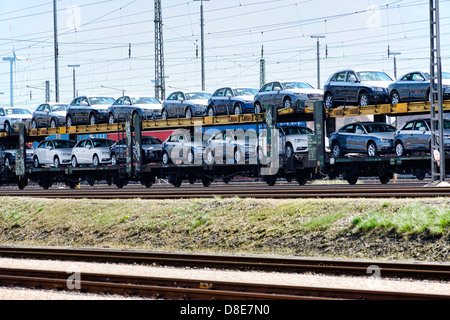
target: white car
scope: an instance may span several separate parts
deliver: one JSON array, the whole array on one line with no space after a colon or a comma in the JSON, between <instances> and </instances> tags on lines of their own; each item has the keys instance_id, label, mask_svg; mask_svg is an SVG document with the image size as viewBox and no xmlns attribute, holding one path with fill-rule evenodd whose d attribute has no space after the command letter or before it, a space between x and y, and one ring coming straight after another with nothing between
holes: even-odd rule
<instances>
[{"instance_id":1,"label":"white car","mask_svg":"<svg viewBox=\"0 0 450 320\"><path fill-rule=\"evenodd\" d=\"M89 165L98 166L102 164L107 164L111 163L110 154L110 147L116 142L112 139L96 138L91 138L79 141L72 150L71 157L71 163L73 167L77 167L79 165Z\"/></svg>"},{"instance_id":2,"label":"white car","mask_svg":"<svg viewBox=\"0 0 450 320\"><path fill-rule=\"evenodd\" d=\"M278 144L279 148L279 155L285 155L289 158L294 154L304 153L308 153L308 136L314 135L313 131L307 127L301 126L290 126L286 127L282 127L278 128L279 132L279 140ZM260 144L263 148L260 150L266 150L265 145L266 136L264 132L260 138ZM329 140L327 136L325 139L325 151L328 152L330 151L329 144Z\"/></svg>"},{"instance_id":3,"label":"white car","mask_svg":"<svg viewBox=\"0 0 450 320\"><path fill-rule=\"evenodd\" d=\"M32 115L30 111L25 108L13 107L0 107L0 129L1 129L7 132L11 132L11 130L17 122L24 122L32 119Z\"/></svg>"},{"instance_id":4,"label":"white car","mask_svg":"<svg viewBox=\"0 0 450 320\"><path fill-rule=\"evenodd\" d=\"M34 151L33 160L33 166L37 168L42 165L46 165L50 164L57 168L63 165L69 165L71 162L71 158L72 148L75 146L76 142L71 140L57 139L52 140L45 140L39 143L39 144Z\"/></svg>"}]
</instances>

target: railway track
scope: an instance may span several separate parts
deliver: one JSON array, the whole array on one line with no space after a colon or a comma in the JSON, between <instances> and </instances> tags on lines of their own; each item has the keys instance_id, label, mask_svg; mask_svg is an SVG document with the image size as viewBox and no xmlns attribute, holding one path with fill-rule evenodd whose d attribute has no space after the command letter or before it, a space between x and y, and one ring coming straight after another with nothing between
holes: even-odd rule
<instances>
[{"instance_id":1,"label":"railway track","mask_svg":"<svg viewBox=\"0 0 450 320\"><path fill-rule=\"evenodd\" d=\"M278 199L287 198L357 198L362 197L381 198L400 197L407 198L430 197L442 197L450 195L450 187L425 187L423 183L408 185L403 184L391 185L371 185L367 184L354 186L344 185L312 185L300 186L293 184L286 184L272 187L268 187L261 184L253 185L247 184L223 185L217 185L207 188L197 186L187 185L180 188L176 188L169 186L160 186L149 188L133 185L121 189L110 187L83 187L73 190L69 188L53 188L46 190L39 188L29 188L25 190L9 189L2 190L2 196L56 198L78 199L83 198L110 199L118 198L123 199L141 198L146 199L175 199L198 198L231 197L270 198Z\"/></svg>"},{"instance_id":2,"label":"railway track","mask_svg":"<svg viewBox=\"0 0 450 320\"><path fill-rule=\"evenodd\" d=\"M109 294L144 297L157 299L198 300L326 300L357 299L376 300L448 300L449 296L433 294L419 294L407 292L396 292L350 289L343 289L297 286L287 286L236 282L209 281L154 277L88 273L82 273L78 279L70 277L67 272L43 270L0 268L0 281L3 286L9 286L57 290L75 290L86 293Z\"/></svg>"},{"instance_id":3,"label":"railway track","mask_svg":"<svg viewBox=\"0 0 450 320\"><path fill-rule=\"evenodd\" d=\"M372 270L376 270L379 277L385 278L450 281L450 264L436 263L401 263L378 261L334 260L330 259L296 258L253 256L219 255L156 252L146 251L99 249L50 248L16 247L0 246L0 257L74 261L120 263L181 267L227 269L225 270L257 271L297 273L312 273L328 275L341 275L367 277L371 275Z\"/></svg>"}]
</instances>

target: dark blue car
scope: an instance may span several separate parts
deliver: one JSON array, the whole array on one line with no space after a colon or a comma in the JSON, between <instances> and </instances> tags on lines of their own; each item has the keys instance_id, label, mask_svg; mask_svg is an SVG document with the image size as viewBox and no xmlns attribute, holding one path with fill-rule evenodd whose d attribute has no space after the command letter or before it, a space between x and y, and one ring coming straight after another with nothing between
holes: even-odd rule
<instances>
[{"instance_id":1,"label":"dark blue car","mask_svg":"<svg viewBox=\"0 0 450 320\"><path fill-rule=\"evenodd\" d=\"M343 70L335 73L327 80L324 86L324 102L326 108L334 108L343 105L352 105L365 106L375 104L389 103L388 87L393 81L391 77L384 72L380 71L366 70L356 70L351 69L347 70Z\"/></svg>"},{"instance_id":2,"label":"dark blue car","mask_svg":"<svg viewBox=\"0 0 450 320\"><path fill-rule=\"evenodd\" d=\"M208 116L223 115L234 114L236 115L244 113L253 113L253 107L254 97L259 90L252 88L236 88L226 87L216 90L208 102L207 113Z\"/></svg>"},{"instance_id":3,"label":"dark blue car","mask_svg":"<svg viewBox=\"0 0 450 320\"><path fill-rule=\"evenodd\" d=\"M430 74L426 71L413 71L402 76L395 82L388 86L390 97L390 104L396 104L402 102L422 101L426 101L430 99ZM450 73L446 72L442 72L444 99L450 99Z\"/></svg>"}]
</instances>

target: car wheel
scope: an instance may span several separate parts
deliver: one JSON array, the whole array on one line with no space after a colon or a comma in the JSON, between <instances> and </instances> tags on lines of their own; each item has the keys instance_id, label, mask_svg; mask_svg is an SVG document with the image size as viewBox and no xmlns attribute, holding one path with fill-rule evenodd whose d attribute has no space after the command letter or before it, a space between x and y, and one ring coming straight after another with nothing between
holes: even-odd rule
<instances>
[{"instance_id":1,"label":"car wheel","mask_svg":"<svg viewBox=\"0 0 450 320\"><path fill-rule=\"evenodd\" d=\"M89 124L92 125L96 125L97 123L97 116L96 118L95 114L90 114L89 119Z\"/></svg>"},{"instance_id":2,"label":"car wheel","mask_svg":"<svg viewBox=\"0 0 450 320\"><path fill-rule=\"evenodd\" d=\"M236 105L234 108L234 114L237 115L241 115L242 113L242 109L240 105Z\"/></svg>"},{"instance_id":3,"label":"car wheel","mask_svg":"<svg viewBox=\"0 0 450 320\"><path fill-rule=\"evenodd\" d=\"M5 156L4 160L4 164L6 167L10 167L12 163L11 159L10 158L8 154L7 156Z\"/></svg>"},{"instance_id":4,"label":"car wheel","mask_svg":"<svg viewBox=\"0 0 450 320\"><path fill-rule=\"evenodd\" d=\"M325 102L325 108L330 109L335 107L334 99L332 94L331 93L327 93L324 100Z\"/></svg>"},{"instance_id":5,"label":"car wheel","mask_svg":"<svg viewBox=\"0 0 450 320\"><path fill-rule=\"evenodd\" d=\"M367 146L367 153L369 157L373 157L377 155L377 149L376 145L372 140Z\"/></svg>"},{"instance_id":6,"label":"car wheel","mask_svg":"<svg viewBox=\"0 0 450 320\"><path fill-rule=\"evenodd\" d=\"M195 159L194 155L194 151L191 149L189 149L188 152L186 159L188 164L194 164Z\"/></svg>"},{"instance_id":7,"label":"car wheel","mask_svg":"<svg viewBox=\"0 0 450 320\"><path fill-rule=\"evenodd\" d=\"M209 107L207 111L207 115L210 117L216 116L215 115L214 109L213 107Z\"/></svg>"},{"instance_id":8,"label":"car wheel","mask_svg":"<svg viewBox=\"0 0 450 320\"><path fill-rule=\"evenodd\" d=\"M212 149L211 149L206 152L206 160L207 164L212 165L214 162L214 153Z\"/></svg>"},{"instance_id":9,"label":"car wheel","mask_svg":"<svg viewBox=\"0 0 450 320\"><path fill-rule=\"evenodd\" d=\"M37 123L35 119L32 119L31 125L31 129L37 129Z\"/></svg>"},{"instance_id":10,"label":"car wheel","mask_svg":"<svg viewBox=\"0 0 450 320\"><path fill-rule=\"evenodd\" d=\"M55 168L59 168L60 166L60 161L58 156L57 155L54 159L53 163Z\"/></svg>"},{"instance_id":11,"label":"car wheel","mask_svg":"<svg viewBox=\"0 0 450 320\"><path fill-rule=\"evenodd\" d=\"M395 151L396 155L400 157L401 156L403 156L405 152L403 144L401 141L398 141L395 146Z\"/></svg>"},{"instance_id":12,"label":"car wheel","mask_svg":"<svg viewBox=\"0 0 450 320\"><path fill-rule=\"evenodd\" d=\"M369 95L365 92L364 92L360 94L359 101L359 106L368 106L370 104L370 100Z\"/></svg>"},{"instance_id":13,"label":"car wheel","mask_svg":"<svg viewBox=\"0 0 450 320\"><path fill-rule=\"evenodd\" d=\"M288 109L292 108L293 104L291 99L290 98L286 98L284 101L283 106L284 104L284 108Z\"/></svg>"},{"instance_id":14,"label":"car wheel","mask_svg":"<svg viewBox=\"0 0 450 320\"><path fill-rule=\"evenodd\" d=\"M76 168L78 166L78 162L77 161L76 156L73 156L71 160L72 167Z\"/></svg>"},{"instance_id":15,"label":"car wheel","mask_svg":"<svg viewBox=\"0 0 450 320\"><path fill-rule=\"evenodd\" d=\"M168 114L166 109L163 109L161 113L161 116L163 120L167 120L168 118Z\"/></svg>"},{"instance_id":16,"label":"car wheel","mask_svg":"<svg viewBox=\"0 0 450 320\"><path fill-rule=\"evenodd\" d=\"M57 123L55 119L51 119L50 123L50 127L52 128L56 128L57 127Z\"/></svg>"},{"instance_id":17,"label":"car wheel","mask_svg":"<svg viewBox=\"0 0 450 320\"><path fill-rule=\"evenodd\" d=\"M288 143L285 148L285 154L287 158L288 158L292 157L294 153L293 146L289 143Z\"/></svg>"},{"instance_id":18,"label":"car wheel","mask_svg":"<svg viewBox=\"0 0 450 320\"><path fill-rule=\"evenodd\" d=\"M66 120L66 126L69 127L73 126L73 120L71 115L69 115L71 114L67 115Z\"/></svg>"},{"instance_id":19,"label":"car wheel","mask_svg":"<svg viewBox=\"0 0 450 320\"><path fill-rule=\"evenodd\" d=\"M189 108L187 108L185 112L185 118L189 119L192 118L192 110Z\"/></svg>"},{"instance_id":20,"label":"car wheel","mask_svg":"<svg viewBox=\"0 0 450 320\"><path fill-rule=\"evenodd\" d=\"M163 164L170 164L171 162L170 156L169 155L167 151L164 151L162 156L162 160Z\"/></svg>"},{"instance_id":21,"label":"car wheel","mask_svg":"<svg viewBox=\"0 0 450 320\"><path fill-rule=\"evenodd\" d=\"M332 153L335 158L343 157L342 156L342 152L339 144L337 143L335 143L332 148Z\"/></svg>"},{"instance_id":22,"label":"car wheel","mask_svg":"<svg viewBox=\"0 0 450 320\"><path fill-rule=\"evenodd\" d=\"M99 167L100 163L98 156L95 154L93 157L92 164L93 162L93 166L97 167L98 165Z\"/></svg>"},{"instance_id":23,"label":"car wheel","mask_svg":"<svg viewBox=\"0 0 450 320\"><path fill-rule=\"evenodd\" d=\"M111 112L108 116L108 124L114 124L115 122L115 121L114 117L112 113Z\"/></svg>"},{"instance_id":24,"label":"car wheel","mask_svg":"<svg viewBox=\"0 0 450 320\"><path fill-rule=\"evenodd\" d=\"M115 153L114 152L111 156L111 164L112 166L116 166L118 164L117 159L117 157Z\"/></svg>"},{"instance_id":25,"label":"car wheel","mask_svg":"<svg viewBox=\"0 0 450 320\"><path fill-rule=\"evenodd\" d=\"M391 95L391 104L394 104L392 105L400 103L400 99L399 95L395 90Z\"/></svg>"},{"instance_id":26,"label":"car wheel","mask_svg":"<svg viewBox=\"0 0 450 320\"><path fill-rule=\"evenodd\" d=\"M4 128L5 132L10 133L11 131L11 124L10 126L9 122L5 122L4 124Z\"/></svg>"},{"instance_id":27,"label":"car wheel","mask_svg":"<svg viewBox=\"0 0 450 320\"><path fill-rule=\"evenodd\" d=\"M40 167L40 163L38 158L36 155L33 159L33 165L35 168L39 168Z\"/></svg>"},{"instance_id":28,"label":"car wheel","mask_svg":"<svg viewBox=\"0 0 450 320\"><path fill-rule=\"evenodd\" d=\"M240 163L242 160L242 151L238 148L236 148L234 152L234 159L235 163Z\"/></svg>"},{"instance_id":29,"label":"car wheel","mask_svg":"<svg viewBox=\"0 0 450 320\"><path fill-rule=\"evenodd\" d=\"M259 114L262 113L262 108L259 102L257 102L256 104L255 102L254 108L254 112L255 114Z\"/></svg>"}]
</instances>

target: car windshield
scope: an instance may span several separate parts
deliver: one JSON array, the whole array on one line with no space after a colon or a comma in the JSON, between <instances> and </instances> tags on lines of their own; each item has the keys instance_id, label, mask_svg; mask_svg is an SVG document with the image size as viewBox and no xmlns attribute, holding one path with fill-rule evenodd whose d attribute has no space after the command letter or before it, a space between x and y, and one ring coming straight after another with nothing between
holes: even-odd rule
<instances>
[{"instance_id":1,"label":"car windshield","mask_svg":"<svg viewBox=\"0 0 450 320\"><path fill-rule=\"evenodd\" d=\"M287 82L283 83L283 85L286 90L293 89L311 89L314 88L310 85L306 83L300 82Z\"/></svg>"},{"instance_id":2,"label":"car windshield","mask_svg":"<svg viewBox=\"0 0 450 320\"><path fill-rule=\"evenodd\" d=\"M286 135L303 134L314 134L312 130L308 128L304 127L286 127L284 128L283 128L286 134Z\"/></svg>"},{"instance_id":3,"label":"car windshield","mask_svg":"<svg viewBox=\"0 0 450 320\"><path fill-rule=\"evenodd\" d=\"M56 112L61 111L66 111L66 110L68 106L69 105L65 105L65 104L63 105L53 105L52 107L52 111Z\"/></svg>"},{"instance_id":4,"label":"car windshield","mask_svg":"<svg viewBox=\"0 0 450 320\"><path fill-rule=\"evenodd\" d=\"M448 72L442 72L442 78L445 79L450 79L450 73Z\"/></svg>"},{"instance_id":5,"label":"car windshield","mask_svg":"<svg viewBox=\"0 0 450 320\"><path fill-rule=\"evenodd\" d=\"M186 93L185 96L187 100L205 99L209 99L211 96L210 94L201 92L192 92L190 93Z\"/></svg>"},{"instance_id":6,"label":"car windshield","mask_svg":"<svg viewBox=\"0 0 450 320\"><path fill-rule=\"evenodd\" d=\"M98 147L110 147L114 142L114 141L107 139L103 139L101 140L92 140L93 145L95 148Z\"/></svg>"},{"instance_id":7,"label":"car windshield","mask_svg":"<svg viewBox=\"0 0 450 320\"><path fill-rule=\"evenodd\" d=\"M54 141L54 145L56 149L68 148L72 148L74 147L76 143L73 141Z\"/></svg>"},{"instance_id":8,"label":"car windshield","mask_svg":"<svg viewBox=\"0 0 450 320\"><path fill-rule=\"evenodd\" d=\"M12 108L10 109L6 109L6 114L9 115L27 114L32 114L26 109L16 108Z\"/></svg>"},{"instance_id":9,"label":"car windshield","mask_svg":"<svg viewBox=\"0 0 450 320\"><path fill-rule=\"evenodd\" d=\"M395 128L393 126L385 124L368 124L364 125L368 133L387 132L395 132Z\"/></svg>"},{"instance_id":10,"label":"car windshield","mask_svg":"<svg viewBox=\"0 0 450 320\"><path fill-rule=\"evenodd\" d=\"M235 96L240 96L253 95L253 96L257 94L258 90L257 89L247 88L238 88L233 90Z\"/></svg>"},{"instance_id":11,"label":"car windshield","mask_svg":"<svg viewBox=\"0 0 450 320\"><path fill-rule=\"evenodd\" d=\"M357 74L360 80L363 81L392 81L392 80L387 74L383 72L371 71L365 71L361 72L357 72Z\"/></svg>"},{"instance_id":12,"label":"car windshield","mask_svg":"<svg viewBox=\"0 0 450 320\"><path fill-rule=\"evenodd\" d=\"M142 144L148 145L153 144L162 144L162 142L158 139L154 137L142 137Z\"/></svg>"},{"instance_id":13,"label":"car windshield","mask_svg":"<svg viewBox=\"0 0 450 320\"><path fill-rule=\"evenodd\" d=\"M135 104L160 104L160 102L156 99L152 97L135 97L137 98L132 98L132 103Z\"/></svg>"},{"instance_id":14,"label":"car windshield","mask_svg":"<svg viewBox=\"0 0 450 320\"><path fill-rule=\"evenodd\" d=\"M113 104L115 100L113 98L107 97L90 97L89 100L91 105L104 105Z\"/></svg>"}]
</instances>

